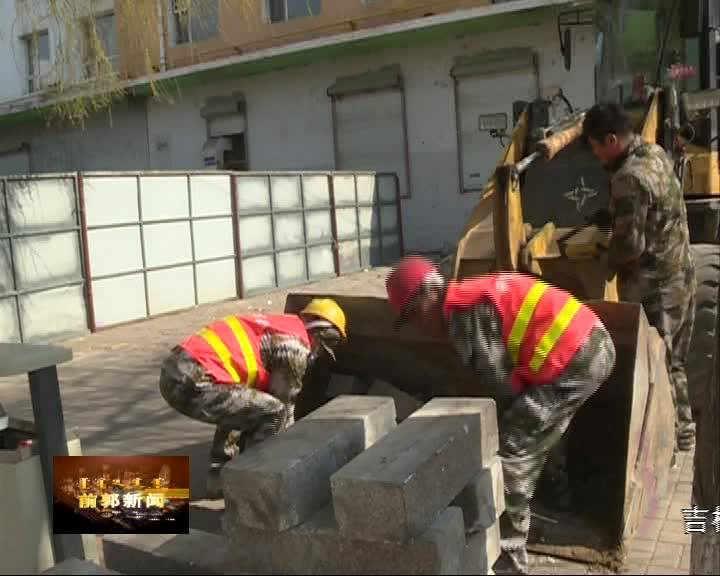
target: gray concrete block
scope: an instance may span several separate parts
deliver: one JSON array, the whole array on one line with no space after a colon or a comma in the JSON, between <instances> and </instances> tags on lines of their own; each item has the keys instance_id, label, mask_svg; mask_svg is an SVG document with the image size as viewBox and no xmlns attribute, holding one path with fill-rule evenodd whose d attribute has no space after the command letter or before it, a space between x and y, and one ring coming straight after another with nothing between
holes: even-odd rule
<instances>
[{"instance_id":1,"label":"gray concrete block","mask_svg":"<svg viewBox=\"0 0 720 576\"><path fill-rule=\"evenodd\" d=\"M358 395L367 393L370 383L368 379L363 377L351 374L332 373L326 391L327 398L334 398L341 395Z\"/></svg>"},{"instance_id":2,"label":"gray concrete block","mask_svg":"<svg viewBox=\"0 0 720 576\"><path fill-rule=\"evenodd\" d=\"M333 421L341 420L345 421L349 420L361 422L365 432L364 439L364 449L368 448L389 432L395 428L396 414L395 405L383 396L363 396L341 395L306 416L302 421L328 420Z\"/></svg>"},{"instance_id":3,"label":"gray concrete block","mask_svg":"<svg viewBox=\"0 0 720 576\"><path fill-rule=\"evenodd\" d=\"M44 574L69 575L106 575L119 574L119 572L110 570L90 561L72 557L65 560L49 569L42 572Z\"/></svg>"},{"instance_id":4,"label":"gray concrete block","mask_svg":"<svg viewBox=\"0 0 720 576\"><path fill-rule=\"evenodd\" d=\"M491 464L489 468L483 468L479 474L471 481L455 499L451 505L460 507L463 511L466 531L473 532L489 528L502 514L505 510L504 488L502 468L502 462L498 456Z\"/></svg>"},{"instance_id":5,"label":"gray concrete block","mask_svg":"<svg viewBox=\"0 0 720 576\"><path fill-rule=\"evenodd\" d=\"M422 408L411 415L412 418L423 418L455 416L463 415L478 418L482 432L482 440L477 447L482 464L482 469L490 466L496 457L499 447L499 434L497 420L497 411L495 401L489 398L472 398L438 397L425 404Z\"/></svg>"},{"instance_id":6,"label":"gray concrete block","mask_svg":"<svg viewBox=\"0 0 720 576\"><path fill-rule=\"evenodd\" d=\"M375 380L368 390L369 395L389 396L393 398L395 402L398 423L403 421L413 413L422 407L423 403L419 400L390 384L382 380Z\"/></svg>"},{"instance_id":7,"label":"gray concrete block","mask_svg":"<svg viewBox=\"0 0 720 576\"><path fill-rule=\"evenodd\" d=\"M438 398L428 403L401 424L395 430L357 457L331 477L332 496L336 518L343 534L349 538L403 542L424 532L435 519L494 456L498 448L495 404L492 400L472 398L460 399Z\"/></svg>"},{"instance_id":8,"label":"gray concrete block","mask_svg":"<svg viewBox=\"0 0 720 576\"><path fill-rule=\"evenodd\" d=\"M227 515L237 515L244 525L253 528L281 531L300 524L331 501L330 476L379 438L395 427L395 410L392 398L356 396L352 397L339 397L297 422L290 428L241 454L224 466L221 474Z\"/></svg>"},{"instance_id":9,"label":"gray concrete block","mask_svg":"<svg viewBox=\"0 0 720 576\"><path fill-rule=\"evenodd\" d=\"M229 540L229 546L236 558L236 566L243 571L262 574L456 574L461 570L465 542L461 510L454 508L449 508L443 511L427 532L407 543L375 542L344 538L340 533L330 505L301 526L279 533L250 529L238 524L236 518L225 516L222 521Z\"/></svg>"},{"instance_id":10,"label":"gray concrete block","mask_svg":"<svg viewBox=\"0 0 720 576\"><path fill-rule=\"evenodd\" d=\"M189 533L176 535L159 534L107 535L103 537L103 549L106 566L125 574L216 574L237 573L232 556L224 538L218 535L191 529Z\"/></svg>"},{"instance_id":11,"label":"gray concrete block","mask_svg":"<svg viewBox=\"0 0 720 576\"><path fill-rule=\"evenodd\" d=\"M499 520L487 529L478 531L471 535L467 536L467 540L463 556L462 569L462 574L487 574L492 573L492 568L497 561L501 553L500 544L500 537Z\"/></svg>"}]
</instances>

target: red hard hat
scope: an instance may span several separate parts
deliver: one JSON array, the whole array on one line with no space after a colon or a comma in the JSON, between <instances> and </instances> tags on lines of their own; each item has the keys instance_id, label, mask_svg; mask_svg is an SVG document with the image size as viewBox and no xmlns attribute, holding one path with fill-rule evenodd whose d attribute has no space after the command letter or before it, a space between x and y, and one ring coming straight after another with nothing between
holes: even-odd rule
<instances>
[{"instance_id":1,"label":"red hard hat","mask_svg":"<svg viewBox=\"0 0 720 576\"><path fill-rule=\"evenodd\" d=\"M419 256L412 256L402 259L387 277L386 284L389 303L398 313L402 312L419 290L424 280L430 273L437 272L437 270L433 263L427 259Z\"/></svg>"}]
</instances>

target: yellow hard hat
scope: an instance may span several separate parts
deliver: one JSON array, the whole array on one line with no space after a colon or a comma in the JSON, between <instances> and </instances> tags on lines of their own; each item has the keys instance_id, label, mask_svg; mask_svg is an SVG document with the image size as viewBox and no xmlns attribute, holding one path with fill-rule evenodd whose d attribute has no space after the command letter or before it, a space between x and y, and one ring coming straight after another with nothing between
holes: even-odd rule
<instances>
[{"instance_id":1,"label":"yellow hard hat","mask_svg":"<svg viewBox=\"0 0 720 576\"><path fill-rule=\"evenodd\" d=\"M343 338L346 338L346 320L344 312L338 304L333 299L313 299L308 304L300 313L304 315L312 315L326 320L338 329Z\"/></svg>"}]
</instances>

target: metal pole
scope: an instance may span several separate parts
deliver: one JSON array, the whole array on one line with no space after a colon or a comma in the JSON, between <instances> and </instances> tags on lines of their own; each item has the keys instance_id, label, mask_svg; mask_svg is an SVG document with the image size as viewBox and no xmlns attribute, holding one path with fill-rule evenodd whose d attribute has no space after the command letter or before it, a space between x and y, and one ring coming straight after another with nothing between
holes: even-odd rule
<instances>
[{"instance_id":1,"label":"metal pole","mask_svg":"<svg viewBox=\"0 0 720 576\"><path fill-rule=\"evenodd\" d=\"M146 307L146 317L151 316L149 297L146 252L144 237L144 225L142 209L141 190L141 180L139 175L136 176L137 196L139 223L139 229L141 249L142 265L142 270L144 281L144 291Z\"/></svg>"},{"instance_id":2,"label":"metal pole","mask_svg":"<svg viewBox=\"0 0 720 576\"><path fill-rule=\"evenodd\" d=\"M82 253L85 271L85 284L86 310L88 326L91 332L95 332L97 328L96 325L92 284L92 277L90 261L88 235L87 215L85 202L84 179L82 173L78 171L77 176L78 200L80 212L80 219L82 246Z\"/></svg>"},{"instance_id":3,"label":"metal pole","mask_svg":"<svg viewBox=\"0 0 720 576\"><path fill-rule=\"evenodd\" d=\"M187 184L188 212L189 221L188 219L191 247L191 253L193 277L194 295L195 305L199 305L197 274L196 252L195 245L194 229L193 210L191 188L191 177L188 173L186 180Z\"/></svg>"},{"instance_id":4,"label":"metal pole","mask_svg":"<svg viewBox=\"0 0 720 576\"><path fill-rule=\"evenodd\" d=\"M237 187L237 175L234 174L230 176L231 182L231 210L233 229L233 236L235 248L236 274L236 289L237 297L241 299L244 297L244 292L242 272L241 246L240 239L239 216L238 210Z\"/></svg>"},{"instance_id":5,"label":"metal pole","mask_svg":"<svg viewBox=\"0 0 720 576\"><path fill-rule=\"evenodd\" d=\"M56 365L28 373L34 421L35 434L38 440L38 447L46 495L46 502L48 509L48 517L52 527L53 509L53 456L68 456L67 440ZM85 558L82 536L78 534L56 534L53 538L55 562L58 563L70 557Z\"/></svg>"},{"instance_id":6,"label":"metal pole","mask_svg":"<svg viewBox=\"0 0 720 576\"><path fill-rule=\"evenodd\" d=\"M334 188L334 178L333 174L327 174L328 179L331 220L331 226L333 241L332 246L335 268L335 272L336 276L339 276L341 272L340 268L339 247L336 210Z\"/></svg>"}]
</instances>

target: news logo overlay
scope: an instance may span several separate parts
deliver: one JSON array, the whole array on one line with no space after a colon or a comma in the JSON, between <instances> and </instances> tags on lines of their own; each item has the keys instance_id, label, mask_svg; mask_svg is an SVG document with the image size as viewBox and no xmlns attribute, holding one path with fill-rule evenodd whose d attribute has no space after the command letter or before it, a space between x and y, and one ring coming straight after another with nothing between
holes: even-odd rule
<instances>
[{"instance_id":1,"label":"news logo overlay","mask_svg":"<svg viewBox=\"0 0 720 576\"><path fill-rule=\"evenodd\" d=\"M53 460L53 533L58 534L185 534L189 533L190 469L190 459L186 456L55 456Z\"/></svg>"}]
</instances>

